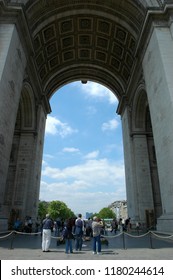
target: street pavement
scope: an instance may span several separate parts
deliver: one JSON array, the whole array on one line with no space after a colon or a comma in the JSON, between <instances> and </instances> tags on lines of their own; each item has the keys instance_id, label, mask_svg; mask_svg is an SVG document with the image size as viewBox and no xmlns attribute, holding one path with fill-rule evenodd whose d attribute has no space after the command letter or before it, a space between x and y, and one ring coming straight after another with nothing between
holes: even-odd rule
<instances>
[{"instance_id":1,"label":"street pavement","mask_svg":"<svg viewBox=\"0 0 173 280\"><path fill-rule=\"evenodd\" d=\"M26 234L22 233L18 234L14 234L0 233L0 259L3 260L173 260L173 238L169 236L165 235L156 234L151 232L147 233L135 233L129 234L125 233L121 234L117 233L116 235L109 232L109 234L105 236L109 243L108 246L103 244L102 245L102 251L100 255L94 255L92 251L92 241L83 241L83 246L81 251L77 251L73 250L73 254L65 254L65 245L63 244L57 246L57 238L52 235L50 250L50 252L42 252L41 247L41 237L40 233L36 234ZM74 249L74 242L73 247Z\"/></svg>"}]
</instances>

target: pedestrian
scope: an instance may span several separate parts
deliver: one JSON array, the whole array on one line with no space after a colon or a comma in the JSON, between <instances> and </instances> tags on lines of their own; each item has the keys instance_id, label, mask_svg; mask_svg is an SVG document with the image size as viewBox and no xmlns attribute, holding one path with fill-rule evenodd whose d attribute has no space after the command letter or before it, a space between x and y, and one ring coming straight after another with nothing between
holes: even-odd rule
<instances>
[{"instance_id":1,"label":"pedestrian","mask_svg":"<svg viewBox=\"0 0 173 280\"><path fill-rule=\"evenodd\" d=\"M49 249L51 241L51 234L53 226L53 222L52 219L51 219L49 214L46 214L46 218L43 220L42 225L42 251L45 252L49 252Z\"/></svg>"},{"instance_id":2,"label":"pedestrian","mask_svg":"<svg viewBox=\"0 0 173 280\"><path fill-rule=\"evenodd\" d=\"M117 220L114 218L111 223L111 228L112 226L111 232L115 231L113 232L116 234L118 224L117 226Z\"/></svg>"},{"instance_id":3,"label":"pedestrian","mask_svg":"<svg viewBox=\"0 0 173 280\"><path fill-rule=\"evenodd\" d=\"M57 234L58 238L60 235L61 225L62 225L60 217L59 219L58 217L56 221L57 225Z\"/></svg>"},{"instance_id":4,"label":"pedestrian","mask_svg":"<svg viewBox=\"0 0 173 280\"><path fill-rule=\"evenodd\" d=\"M65 253L67 254L70 253L68 252L73 253L73 248L72 241L74 238L74 236L72 232L73 224L73 219L71 218L67 220L66 221L64 228L62 232L62 237L64 241L65 239Z\"/></svg>"},{"instance_id":5,"label":"pedestrian","mask_svg":"<svg viewBox=\"0 0 173 280\"><path fill-rule=\"evenodd\" d=\"M121 234L123 231L123 227L122 218L120 218L118 224L119 230Z\"/></svg>"},{"instance_id":6,"label":"pedestrian","mask_svg":"<svg viewBox=\"0 0 173 280\"><path fill-rule=\"evenodd\" d=\"M28 227L30 234L32 231L32 223L33 225L32 218L30 217L28 217Z\"/></svg>"},{"instance_id":7,"label":"pedestrian","mask_svg":"<svg viewBox=\"0 0 173 280\"><path fill-rule=\"evenodd\" d=\"M100 219L95 216L93 219L92 225L93 235L93 254L101 254L101 230L103 227L103 223Z\"/></svg>"},{"instance_id":8,"label":"pedestrian","mask_svg":"<svg viewBox=\"0 0 173 280\"><path fill-rule=\"evenodd\" d=\"M58 230L57 223L58 222L54 221L54 229L53 227L54 231L54 236L57 237L58 235Z\"/></svg>"},{"instance_id":9,"label":"pedestrian","mask_svg":"<svg viewBox=\"0 0 173 280\"><path fill-rule=\"evenodd\" d=\"M89 217L88 220L86 223L86 237L91 237L92 235L92 221Z\"/></svg>"},{"instance_id":10,"label":"pedestrian","mask_svg":"<svg viewBox=\"0 0 173 280\"><path fill-rule=\"evenodd\" d=\"M13 229L17 231L21 231L22 229L22 223L20 219L18 217L14 223Z\"/></svg>"},{"instance_id":11,"label":"pedestrian","mask_svg":"<svg viewBox=\"0 0 173 280\"><path fill-rule=\"evenodd\" d=\"M82 215L80 214L79 214L77 219L75 221L75 232L74 230L75 234L75 250L78 251L78 250L80 251L82 250L83 238L84 227L84 223L82 219Z\"/></svg>"},{"instance_id":12,"label":"pedestrian","mask_svg":"<svg viewBox=\"0 0 173 280\"><path fill-rule=\"evenodd\" d=\"M131 218L130 217L126 219L125 222L125 227L127 232L130 232L131 228Z\"/></svg>"}]
</instances>

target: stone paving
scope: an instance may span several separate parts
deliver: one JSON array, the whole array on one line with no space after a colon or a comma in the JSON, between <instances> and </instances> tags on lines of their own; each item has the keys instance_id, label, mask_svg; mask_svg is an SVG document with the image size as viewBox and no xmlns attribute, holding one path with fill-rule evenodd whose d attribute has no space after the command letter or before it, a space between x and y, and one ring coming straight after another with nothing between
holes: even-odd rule
<instances>
[{"instance_id":1,"label":"stone paving","mask_svg":"<svg viewBox=\"0 0 173 280\"><path fill-rule=\"evenodd\" d=\"M163 236L163 238L158 238L152 235L152 239L150 234L142 235L133 235L133 236L125 234L115 236L111 235L107 236L107 240L109 240L109 246L102 245L102 251L101 255L93 255L92 250L92 241L84 241L82 251L79 252L74 250L73 254L65 254L65 245L61 245L57 246L57 239L53 235L51 241L50 252L42 252L41 247L41 234L36 235L32 234L33 235L17 234L11 235L5 238L4 238L2 234L0 236L0 259L3 260L173 260L173 242L172 238L168 239Z\"/></svg>"}]
</instances>

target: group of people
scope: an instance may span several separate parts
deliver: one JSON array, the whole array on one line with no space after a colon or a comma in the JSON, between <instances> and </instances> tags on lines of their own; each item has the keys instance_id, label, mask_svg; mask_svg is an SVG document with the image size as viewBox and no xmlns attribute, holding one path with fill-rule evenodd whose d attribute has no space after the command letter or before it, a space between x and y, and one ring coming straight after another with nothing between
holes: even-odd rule
<instances>
[{"instance_id":1,"label":"group of people","mask_svg":"<svg viewBox=\"0 0 173 280\"><path fill-rule=\"evenodd\" d=\"M84 228L84 222L80 213L76 219L72 218L67 219L64 224L63 231L62 229L61 237L65 242L65 253L73 253L73 241L75 238L75 250L77 251L81 251L82 249L83 242ZM100 254L101 252L101 231L103 227L103 222L99 218L95 216L91 224L93 244L93 254ZM54 224L48 213L42 223L42 251L45 252L49 252L49 249L51 241L51 234L52 228Z\"/></svg>"},{"instance_id":2,"label":"group of people","mask_svg":"<svg viewBox=\"0 0 173 280\"><path fill-rule=\"evenodd\" d=\"M125 220L124 221L121 217L118 222L116 219L114 219L112 220L111 225L111 232L112 232L116 233L118 229L121 232L125 231L130 232L131 226L131 219L130 217L128 218Z\"/></svg>"},{"instance_id":3,"label":"group of people","mask_svg":"<svg viewBox=\"0 0 173 280\"><path fill-rule=\"evenodd\" d=\"M32 224L33 226L32 218L30 216L26 216L25 219L24 224L18 217L15 221L13 227L14 230L19 231L25 232L27 233L31 233L32 231Z\"/></svg>"}]
</instances>

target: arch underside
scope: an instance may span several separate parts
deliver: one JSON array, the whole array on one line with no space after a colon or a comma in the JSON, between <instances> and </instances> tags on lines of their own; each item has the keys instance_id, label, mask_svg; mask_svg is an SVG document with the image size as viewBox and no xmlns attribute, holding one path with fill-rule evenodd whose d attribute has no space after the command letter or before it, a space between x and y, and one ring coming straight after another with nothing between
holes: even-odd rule
<instances>
[{"instance_id":1,"label":"arch underside","mask_svg":"<svg viewBox=\"0 0 173 280\"><path fill-rule=\"evenodd\" d=\"M146 10L139 1L133 1L129 0L125 1L115 0L105 1L101 0L95 1L91 0L73 1L55 1L28 1L25 7L26 18L33 42L34 50L34 58L37 71L44 93L49 98L57 88L73 80L91 79L109 86L119 99L126 92L135 63L135 54L140 34L146 14Z\"/></svg>"}]
</instances>

